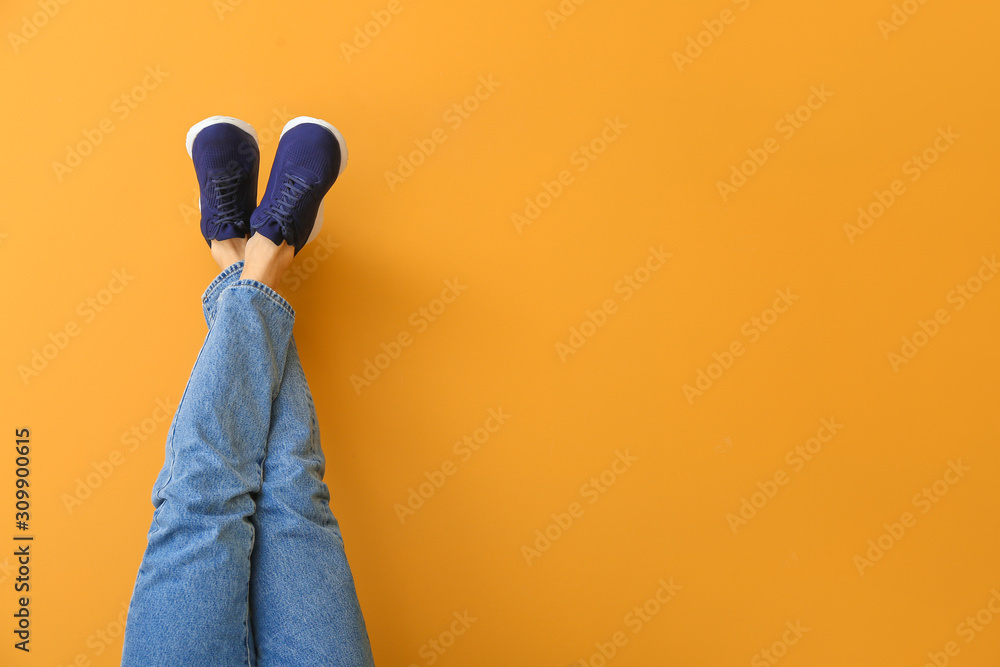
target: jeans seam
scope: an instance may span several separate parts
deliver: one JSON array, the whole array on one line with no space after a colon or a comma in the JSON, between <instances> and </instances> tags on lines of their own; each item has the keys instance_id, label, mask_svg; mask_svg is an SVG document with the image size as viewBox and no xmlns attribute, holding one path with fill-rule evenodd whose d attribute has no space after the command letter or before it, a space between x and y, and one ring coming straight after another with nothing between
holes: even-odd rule
<instances>
[{"instance_id":1,"label":"jeans seam","mask_svg":"<svg viewBox=\"0 0 1000 667\"><path fill-rule=\"evenodd\" d=\"M170 453L171 453L169 471L166 479L160 487L156 491L156 495L161 501L154 511L153 520L158 532L160 526L156 520L156 516L166 499L163 493L169 483L172 479L176 460L176 452L171 444ZM177 426L177 414L179 414L189 390L190 386L190 380L185 386L175 412L175 417L172 421L171 427L167 437L167 442L172 443ZM201 357L204 350L204 344L196 357L195 366L196 366Z\"/></svg>"},{"instance_id":2,"label":"jeans seam","mask_svg":"<svg viewBox=\"0 0 1000 667\"><path fill-rule=\"evenodd\" d=\"M248 576L247 585L246 602L244 620L244 631L245 643L247 651L247 663L248 667L252 667L253 663L251 652L256 650L250 643L249 628L250 620L249 616L250 612L250 592L252 575ZM249 522L251 534L250 549L247 556L248 560L248 573L252 565L252 553L255 542L256 532L252 522Z\"/></svg>"},{"instance_id":3,"label":"jeans seam","mask_svg":"<svg viewBox=\"0 0 1000 667\"><path fill-rule=\"evenodd\" d=\"M247 647L247 651L248 667L253 667L254 661L251 652L256 652L255 646L251 646L249 635L250 614L251 602L250 596L252 581L252 573L247 583L247 598L245 622L245 636ZM258 462L258 479L257 488L258 494L263 488L264 466L268 452L268 447L269 431L264 440L263 454ZM249 521L251 529L251 540L250 549L248 553L248 559L252 569L252 555L253 549L256 543L256 530L254 526L253 521ZM252 493L250 496L251 502L254 506L252 515L256 515L257 503L253 499Z\"/></svg>"},{"instance_id":4,"label":"jeans seam","mask_svg":"<svg viewBox=\"0 0 1000 667\"><path fill-rule=\"evenodd\" d=\"M294 319L295 313L291 305L273 289L265 284L254 279L242 278L230 285L230 288L239 287L249 288L257 291L262 294L281 309L290 319Z\"/></svg>"}]
</instances>

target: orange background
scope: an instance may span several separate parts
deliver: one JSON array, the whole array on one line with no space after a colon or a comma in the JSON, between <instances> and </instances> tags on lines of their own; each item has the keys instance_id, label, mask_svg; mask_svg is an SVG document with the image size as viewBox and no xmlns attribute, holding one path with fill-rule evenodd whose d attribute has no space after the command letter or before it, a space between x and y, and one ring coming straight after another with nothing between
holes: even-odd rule
<instances>
[{"instance_id":1,"label":"orange background","mask_svg":"<svg viewBox=\"0 0 1000 667\"><path fill-rule=\"evenodd\" d=\"M234 115L255 124L262 139L261 193L284 121L301 113L327 119L344 132L351 162L327 201L322 241L334 252L318 259L319 242L296 258L301 277L282 289L298 312L296 336L319 411L330 486L378 665L718 665L924 665L930 654L957 666L1000 665L1000 623L988 608L1000 578L996 333L1000 281L986 280L970 301L956 293L1000 248L995 206L998 142L996 2L927 2L890 32L893 2L587 2L557 23L558 0L479 4L400 0L389 24L354 54L343 50L388 2L67 2L48 18L38 2L11 0L0 9L0 76L5 83L0 260L4 277L2 523L0 661L5 665L119 664L120 625L143 551L167 427L157 401L176 406L205 332L198 296L216 272L196 224L196 181L183 145L186 129L209 114ZM12 649L14 429L31 428L32 542L31 656ZM414 339L360 394L350 383L402 331ZM402 523L395 507L451 460L453 474ZM385 177L439 127L446 139L393 189ZM448 279L468 287L423 331L410 315L433 304ZM475 453L453 447L499 408L511 416ZM568 183L529 226L513 221L562 172ZM572 355L559 349L610 298L614 309ZM498 84L458 126L447 113L491 76ZM847 229L878 193L890 206L852 241ZM724 199L717 184L754 155L763 163ZM892 365L922 321L934 333L905 364ZM18 373L52 340L65 343L35 376ZM794 453L818 432L829 441L806 462ZM70 148L91 142L77 167L57 173ZM702 370L717 377L701 396L684 396ZM643 272L651 246L671 255L657 271ZM608 118L626 126L610 145L598 141ZM461 636L448 637L455 613L476 619ZM620 452L634 459L593 489ZM778 289L799 297L774 320ZM116 270L132 277L118 294L107 291ZM925 152L936 162L923 172L910 161ZM789 135L786 113L807 118ZM630 294L624 276L648 280ZM831 438L821 419L842 424ZM577 152L593 142L595 160Z\"/></svg>"}]
</instances>

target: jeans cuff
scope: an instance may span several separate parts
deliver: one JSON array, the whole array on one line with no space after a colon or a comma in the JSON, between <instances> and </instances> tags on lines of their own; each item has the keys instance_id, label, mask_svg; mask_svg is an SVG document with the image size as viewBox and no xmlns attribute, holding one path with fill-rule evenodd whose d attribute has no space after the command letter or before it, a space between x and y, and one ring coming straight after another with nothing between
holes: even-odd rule
<instances>
[{"instance_id":1,"label":"jeans cuff","mask_svg":"<svg viewBox=\"0 0 1000 667\"><path fill-rule=\"evenodd\" d=\"M244 265L244 260L240 260L225 269L215 278L202 295L203 311L207 325L211 327L214 319L217 303L219 297L226 287L239 278Z\"/></svg>"},{"instance_id":2,"label":"jeans cuff","mask_svg":"<svg viewBox=\"0 0 1000 667\"><path fill-rule=\"evenodd\" d=\"M210 284L206 289L202 296L203 305L212 300L217 299L218 295L225 287L221 284L228 280L232 275L241 273L244 265L244 260L239 260L223 270Z\"/></svg>"},{"instance_id":3,"label":"jeans cuff","mask_svg":"<svg viewBox=\"0 0 1000 667\"><path fill-rule=\"evenodd\" d=\"M245 279L241 278L230 284L228 288L246 287L258 291L281 309L290 319L294 320L295 312L290 303L286 300L270 287L263 283L253 279Z\"/></svg>"}]
</instances>

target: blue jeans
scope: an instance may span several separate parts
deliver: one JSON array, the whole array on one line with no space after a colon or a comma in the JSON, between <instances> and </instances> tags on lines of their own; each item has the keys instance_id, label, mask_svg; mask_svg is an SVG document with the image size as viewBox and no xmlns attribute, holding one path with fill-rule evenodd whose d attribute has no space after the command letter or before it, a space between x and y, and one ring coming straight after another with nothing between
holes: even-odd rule
<instances>
[{"instance_id":1,"label":"blue jeans","mask_svg":"<svg viewBox=\"0 0 1000 667\"><path fill-rule=\"evenodd\" d=\"M165 461L152 489L153 517L128 612L122 661L123 667L336 666L372 666L372 652L338 524L331 512L315 408L292 336L294 310L282 297L261 282L239 278L242 261L221 272L202 297L209 330L171 424L165 447Z\"/></svg>"}]
</instances>

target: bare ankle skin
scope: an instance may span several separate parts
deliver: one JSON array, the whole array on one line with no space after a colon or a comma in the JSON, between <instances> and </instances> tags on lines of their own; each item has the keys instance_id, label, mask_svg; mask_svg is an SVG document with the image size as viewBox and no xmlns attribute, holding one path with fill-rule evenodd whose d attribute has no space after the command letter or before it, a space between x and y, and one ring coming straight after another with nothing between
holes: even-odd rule
<instances>
[{"instance_id":1,"label":"bare ankle skin","mask_svg":"<svg viewBox=\"0 0 1000 667\"><path fill-rule=\"evenodd\" d=\"M245 262L240 279L253 279L266 285L276 291L281 279L293 260L294 254L294 247L283 241L281 245L276 245L268 238L260 234L255 234L246 242L244 256Z\"/></svg>"},{"instance_id":2,"label":"bare ankle skin","mask_svg":"<svg viewBox=\"0 0 1000 667\"><path fill-rule=\"evenodd\" d=\"M234 238L221 241L215 239L211 240L211 253L213 258L222 270L243 259L245 255L245 247L247 243L247 238Z\"/></svg>"}]
</instances>

